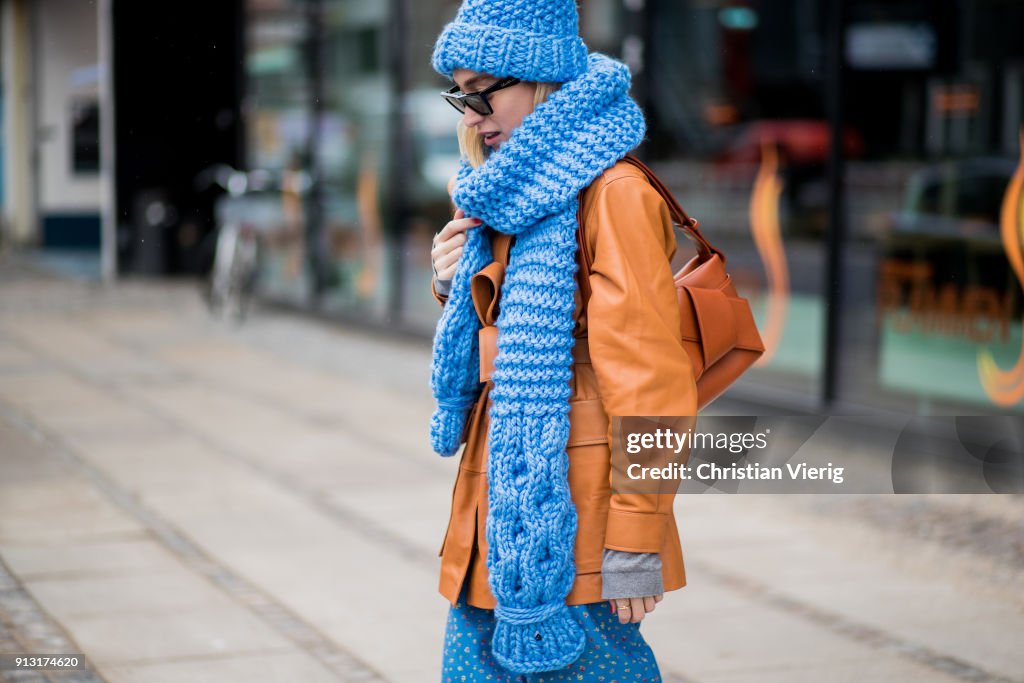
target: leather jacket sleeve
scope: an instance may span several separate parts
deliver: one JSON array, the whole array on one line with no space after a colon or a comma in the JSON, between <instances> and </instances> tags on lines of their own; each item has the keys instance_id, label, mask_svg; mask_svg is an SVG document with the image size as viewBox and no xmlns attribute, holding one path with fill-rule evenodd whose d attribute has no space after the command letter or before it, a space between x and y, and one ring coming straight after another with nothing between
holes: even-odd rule
<instances>
[{"instance_id":1,"label":"leather jacket sleeve","mask_svg":"<svg viewBox=\"0 0 1024 683\"><path fill-rule=\"evenodd\" d=\"M691 363L679 337L680 323L677 299L670 262L676 248L671 218L665 201L640 173L622 172L603 180L584 217L584 231L593 260L590 278L591 293L587 313L590 354L606 414L612 416L697 416L697 393ZM675 493L611 493L605 544L607 549L635 552L659 552L663 546ZM609 424L609 448L612 443Z\"/></svg>"}]
</instances>

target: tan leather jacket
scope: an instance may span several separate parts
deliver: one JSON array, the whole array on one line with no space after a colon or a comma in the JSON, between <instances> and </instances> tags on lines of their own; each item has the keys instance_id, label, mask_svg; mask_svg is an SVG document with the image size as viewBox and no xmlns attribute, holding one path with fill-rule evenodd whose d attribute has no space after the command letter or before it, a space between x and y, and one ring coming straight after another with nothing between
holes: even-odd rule
<instances>
[{"instance_id":1,"label":"tan leather jacket","mask_svg":"<svg viewBox=\"0 0 1024 683\"><path fill-rule=\"evenodd\" d=\"M680 589L686 582L679 537L673 512L673 494L613 494L610 490L610 415L697 415L697 394L690 361L679 340L680 323L670 265L676 246L668 207L638 169L622 161L606 171L585 190L583 200L584 232L592 259L591 298L584 312L578 289L568 451L570 491L578 513L578 529L575 545L576 581L565 602L571 605L601 601L601 570L603 549L660 553L664 591ZM451 516L441 549L440 592L454 605L466 580L466 601L477 607L493 609L496 603L488 585L486 523L488 506L487 443L490 379L468 418L463 451L453 491ZM487 324L494 325L487 287L473 287L474 304ZM482 378L488 378L496 348L496 327L489 345L482 336Z\"/></svg>"}]
</instances>

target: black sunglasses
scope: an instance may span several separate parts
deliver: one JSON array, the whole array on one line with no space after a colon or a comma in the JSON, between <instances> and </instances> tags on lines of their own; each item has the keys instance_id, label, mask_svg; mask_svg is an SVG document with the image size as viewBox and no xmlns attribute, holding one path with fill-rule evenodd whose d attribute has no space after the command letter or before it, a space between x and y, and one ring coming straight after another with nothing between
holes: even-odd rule
<instances>
[{"instance_id":1,"label":"black sunglasses","mask_svg":"<svg viewBox=\"0 0 1024 683\"><path fill-rule=\"evenodd\" d=\"M521 82L519 78L509 77L499 81L482 91L470 93L460 93L458 84L446 91L441 93L442 97L454 108L461 113L465 112L467 106L474 111L484 116L491 115L493 110L486 96L499 90L513 86Z\"/></svg>"}]
</instances>

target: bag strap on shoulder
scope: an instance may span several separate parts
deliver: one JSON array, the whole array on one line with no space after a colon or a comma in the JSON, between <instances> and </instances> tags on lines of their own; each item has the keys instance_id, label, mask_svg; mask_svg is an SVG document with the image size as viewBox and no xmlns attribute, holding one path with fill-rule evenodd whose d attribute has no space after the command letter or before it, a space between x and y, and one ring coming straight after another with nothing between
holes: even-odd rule
<instances>
[{"instance_id":1,"label":"bag strap on shoulder","mask_svg":"<svg viewBox=\"0 0 1024 683\"><path fill-rule=\"evenodd\" d=\"M699 222L689 216L682 208L671 192L649 167L632 154L628 154L622 159L642 171L650 183L659 193L668 205L674 222L687 232L697 245L698 252L703 260L708 259L713 253L722 254L708 242L699 229Z\"/></svg>"},{"instance_id":2,"label":"bag strap on shoulder","mask_svg":"<svg viewBox=\"0 0 1024 683\"><path fill-rule=\"evenodd\" d=\"M706 260L716 253L724 261L724 255L707 241L699 229L699 222L688 215L682 208L671 192L649 167L632 154L627 154L622 160L639 169L667 204L674 223L680 226L694 241L702 261ZM577 217L577 240L579 244L577 255L579 270L579 285L585 302L589 300L591 293L589 279L592 261L584 231L583 192L579 194ZM493 258L507 267L513 239L512 235L495 231L493 236L492 247Z\"/></svg>"},{"instance_id":3,"label":"bag strap on shoulder","mask_svg":"<svg viewBox=\"0 0 1024 683\"><path fill-rule=\"evenodd\" d=\"M724 261L724 255L716 248L710 244L699 229L699 222L687 215L671 192L649 167L632 154L628 154L622 159L642 171L648 181L662 197L668 206L673 222L685 231L695 243L701 262L716 254ZM579 243L578 260L581 274L580 285L583 294L588 300L590 295L589 278L592 260L584 231L583 195L581 191L579 199L577 238Z\"/></svg>"},{"instance_id":4,"label":"bag strap on shoulder","mask_svg":"<svg viewBox=\"0 0 1024 683\"><path fill-rule=\"evenodd\" d=\"M585 305L591 299L590 274L590 266L592 262L587 241L584 232L584 205L583 192L579 194L577 217L577 239L578 245L577 256L578 268L577 279L581 296Z\"/></svg>"}]
</instances>

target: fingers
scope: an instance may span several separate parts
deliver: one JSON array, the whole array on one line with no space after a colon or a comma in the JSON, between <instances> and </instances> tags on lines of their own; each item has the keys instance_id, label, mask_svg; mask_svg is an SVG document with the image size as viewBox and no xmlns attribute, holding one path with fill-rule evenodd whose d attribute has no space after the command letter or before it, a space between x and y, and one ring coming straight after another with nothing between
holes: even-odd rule
<instances>
[{"instance_id":1,"label":"fingers","mask_svg":"<svg viewBox=\"0 0 1024 683\"><path fill-rule=\"evenodd\" d=\"M632 616L631 621L634 623L639 623L644 617L647 611L645 607L643 598L633 598L630 600Z\"/></svg>"},{"instance_id":2,"label":"fingers","mask_svg":"<svg viewBox=\"0 0 1024 683\"><path fill-rule=\"evenodd\" d=\"M462 253L467 237L465 231L483 223L477 218L466 218L462 209L457 209L453 219L434 237L431 252L431 259L438 278L444 280L451 279L454 275L457 263Z\"/></svg>"},{"instance_id":3,"label":"fingers","mask_svg":"<svg viewBox=\"0 0 1024 683\"><path fill-rule=\"evenodd\" d=\"M466 238L465 233L460 233L442 242L439 237L431 251L431 258L435 269L440 279L450 279L454 272L454 267L462 253Z\"/></svg>"},{"instance_id":4,"label":"fingers","mask_svg":"<svg viewBox=\"0 0 1024 683\"><path fill-rule=\"evenodd\" d=\"M624 598L614 600L615 608L615 612L618 618L620 624L624 624L636 621L635 616L637 610L634 609L634 599ZM642 613L642 609L638 610Z\"/></svg>"},{"instance_id":5,"label":"fingers","mask_svg":"<svg viewBox=\"0 0 1024 683\"><path fill-rule=\"evenodd\" d=\"M482 223L479 219L460 217L454 219L445 225L435 238L435 243L439 244L457 235L463 234L467 229L478 226ZM462 211L460 210L456 212L457 216Z\"/></svg>"},{"instance_id":6,"label":"fingers","mask_svg":"<svg viewBox=\"0 0 1024 683\"><path fill-rule=\"evenodd\" d=\"M621 598L615 600L616 608L616 612L620 624L633 623L637 623L642 620L645 613L643 606L642 600L637 598Z\"/></svg>"},{"instance_id":7,"label":"fingers","mask_svg":"<svg viewBox=\"0 0 1024 683\"><path fill-rule=\"evenodd\" d=\"M663 596L649 596L633 598L620 598L611 601L613 613L617 614L620 624L641 622L648 612L652 612Z\"/></svg>"},{"instance_id":8,"label":"fingers","mask_svg":"<svg viewBox=\"0 0 1024 683\"><path fill-rule=\"evenodd\" d=\"M431 250L431 258L436 264L440 258L457 248L461 248L465 243L467 238L465 233L458 233L449 238L437 237Z\"/></svg>"},{"instance_id":9,"label":"fingers","mask_svg":"<svg viewBox=\"0 0 1024 683\"><path fill-rule=\"evenodd\" d=\"M463 248L459 246L435 261L435 267L438 279L443 280L449 280L453 278L457 267L458 261L462 254Z\"/></svg>"}]
</instances>

